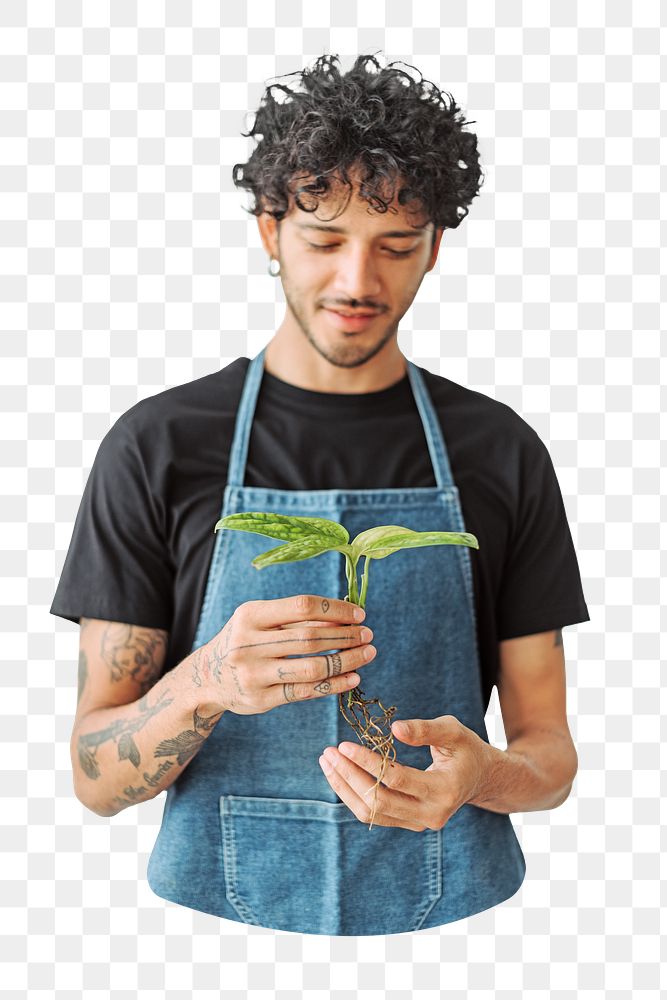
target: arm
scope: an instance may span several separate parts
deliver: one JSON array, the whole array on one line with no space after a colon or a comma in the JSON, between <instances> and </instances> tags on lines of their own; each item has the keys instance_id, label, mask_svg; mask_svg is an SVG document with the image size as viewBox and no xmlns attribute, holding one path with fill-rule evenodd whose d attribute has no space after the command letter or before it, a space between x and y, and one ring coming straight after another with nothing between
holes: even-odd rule
<instances>
[{"instance_id":1,"label":"arm","mask_svg":"<svg viewBox=\"0 0 667 1000\"><path fill-rule=\"evenodd\" d=\"M128 806L154 797L174 782L199 750L225 710L222 705L208 701L203 688L203 679L208 668L208 643L196 650L158 680L166 652L167 632L121 623L81 618L78 705L70 743L75 793L81 802L100 816L113 816Z\"/></svg>"},{"instance_id":2,"label":"arm","mask_svg":"<svg viewBox=\"0 0 667 1000\"><path fill-rule=\"evenodd\" d=\"M505 813L550 809L561 805L570 793L578 765L577 753L569 730L566 713L566 685L562 633L561 629L507 640L500 643L500 670L498 684L499 699L508 745L506 751L484 744L486 760L483 778L471 803L494 812Z\"/></svg>"}]
</instances>

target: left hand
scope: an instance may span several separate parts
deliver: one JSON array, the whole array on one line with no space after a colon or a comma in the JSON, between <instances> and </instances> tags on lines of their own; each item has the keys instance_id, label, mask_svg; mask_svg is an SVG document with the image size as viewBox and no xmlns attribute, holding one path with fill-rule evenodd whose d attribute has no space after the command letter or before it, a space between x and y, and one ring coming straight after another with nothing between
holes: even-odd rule
<instances>
[{"instance_id":1,"label":"left hand","mask_svg":"<svg viewBox=\"0 0 667 1000\"><path fill-rule=\"evenodd\" d=\"M336 748L326 748L324 762L331 756L332 771L326 777L336 794L344 801L359 820L367 824L370 820L373 795L378 794L373 825L396 826L419 832L429 829L440 829L459 808L473 797L488 773L490 745L452 715L445 715L431 720L421 719L402 720L392 723L392 734L402 742L413 745L429 745L433 763L423 771L391 761L387 763L382 781L375 793L374 789L383 759L379 753L359 744L344 742Z\"/></svg>"}]
</instances>

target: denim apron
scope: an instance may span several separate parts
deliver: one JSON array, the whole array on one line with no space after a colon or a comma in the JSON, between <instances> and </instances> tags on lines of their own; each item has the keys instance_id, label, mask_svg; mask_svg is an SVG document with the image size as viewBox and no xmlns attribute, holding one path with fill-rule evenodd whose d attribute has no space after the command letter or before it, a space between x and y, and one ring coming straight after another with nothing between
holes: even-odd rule
<instances>
[{"instance_id":1,"label":"denim apron","mask_svg":"<svg viewBox=\"0 0 667 1000\"><path fill-rule=\"evenodd\" d=\"M441 829L417 831L362 823L330 787L317 760L325 747L358 738L341 714L337 694L281 705L261 715L224 713L196 755L168 790L161 827L148 863L147 882L156 895L182 905L242 923L302 933L333 935L386 935L440 926L489 908L514 895L524 879L525 860L509 816L464 803ZM488 742L484 716L469 546L447 545L402 550L370 565L366 623L373 629L377 656L359 672L364 698L378 697L384 706L396 705L395 719L432 719L450 713ZM251 510L327 518L343 524L351 536L377 525L398 524L419 531L466 531L439 422L419 368L408 359L408 375L423 425L437 486L413 488L288 490L243 486L252 422L264 367L264 349L249 364L238 411L221 516ZM213 638L242 602L308 594L342 598L348 593L344 558L337 552L257 570L251 559L280 542L255 533L221 529L217 534L192 651ZM429 747L406 745L394 737L398 763L424 770L432 763Z\"/></svg>"}]
</instances>

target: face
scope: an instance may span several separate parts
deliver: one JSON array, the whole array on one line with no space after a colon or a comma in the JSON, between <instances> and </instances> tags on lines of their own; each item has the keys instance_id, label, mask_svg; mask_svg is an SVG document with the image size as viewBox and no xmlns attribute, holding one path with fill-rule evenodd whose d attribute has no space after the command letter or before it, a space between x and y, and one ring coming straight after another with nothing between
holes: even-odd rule
<instances>
[{"instance_id":1,"label":"face","mask_svg":"<svg viewBox=\"0 0 667 1000\"><path fill-rule=\"evenodd\" d=\"M278 228L270 215L260 217L265 246L281 262L280 274L287 305L285 324L304 335L317 352L333 365L350 369L364 364L397 335L399 322L412 303L426 271L432 268L437 257L442 231L438 230L432 247L433 226L410 205L411 211L394 200L387 213L379 213L360 197L355 185L344 211L340 211L340 194L320 199L316 213L302 211L294 203Z\"/></svg>"}]
</instances>

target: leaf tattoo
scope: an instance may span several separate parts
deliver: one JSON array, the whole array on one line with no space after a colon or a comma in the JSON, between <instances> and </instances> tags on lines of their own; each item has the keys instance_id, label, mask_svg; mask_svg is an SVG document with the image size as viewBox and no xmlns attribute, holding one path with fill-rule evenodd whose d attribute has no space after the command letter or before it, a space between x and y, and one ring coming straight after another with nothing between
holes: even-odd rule
<instances>
[{"instance_id":1,"label":"leaf tattoo","mask_svg":"<svg viewBox=\"0 0 667 1000\"><path fill-rule=\"evenodd\" d=\"M138 769L141 763L140 752L133 738L134 734L145 726L151 718L172 703L174 699L168 696L168 690L163 690L154 706L148 706L148 695L143 696L137 703L140 713L137 718L129 719L125 718L117 719L101 730L80 734L77 747L78 759L82 770L88 778L95 780L101 775L97 757L97 751L100 746L110 740L117 741L119 760L128 760Z\"/></svg>"},{"instance_id":2,"label":"leaf tattoo","mask_svg":"<svg viewBox=\"0 0 667 1000\"><path fill-rule=\"evenodd\" d=\"M127 759L131 761L136 768L139 768L140 760L140 753L130 733L124 733L118 741L119 760Z\"/></svg>"}]
</instances>

